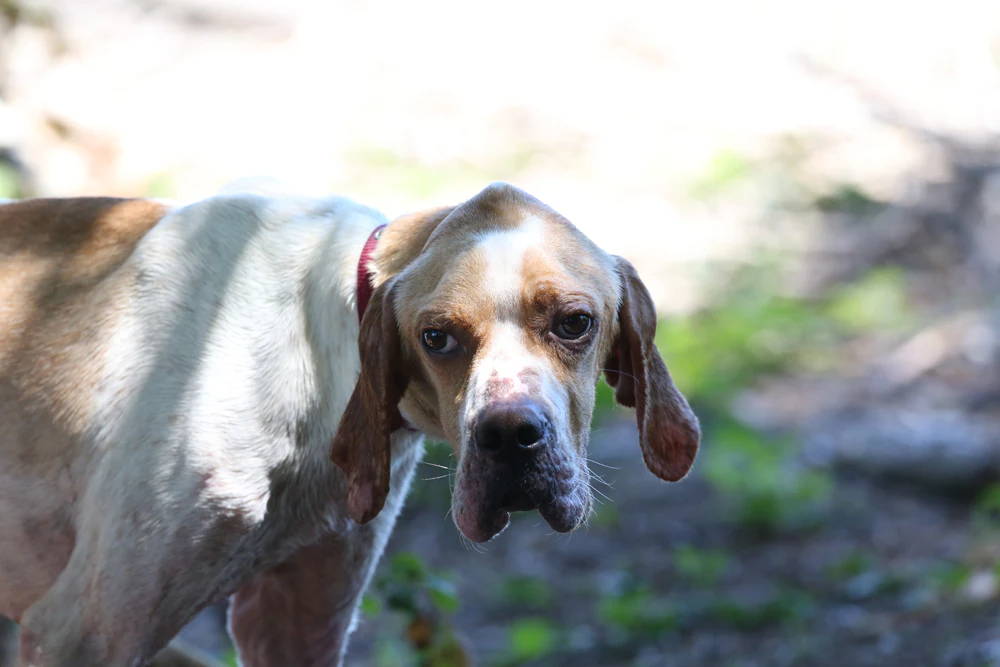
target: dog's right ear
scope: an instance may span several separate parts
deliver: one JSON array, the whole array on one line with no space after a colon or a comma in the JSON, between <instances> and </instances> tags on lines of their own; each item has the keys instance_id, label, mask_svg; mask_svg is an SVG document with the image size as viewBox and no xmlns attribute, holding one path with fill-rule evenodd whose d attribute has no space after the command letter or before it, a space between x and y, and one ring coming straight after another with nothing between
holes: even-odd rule
<instances>
[{"instance_id":1,"label":"dog's right ear","mask_svg":"<svg viewBox=\"0 0 1000 667\"><path fill-rule=\"evenodd\" d=\"M403 367L398 328L390 280L374 290L360 327L359 346L361 366L360 375L332 443L330 458L347 476L349 486L348 507L351 518L359 524L366 523L378 515L389 493L391 461L390 435L404 423L397 407L407 385L408 377Z\"/></svg>"}]
</instances>

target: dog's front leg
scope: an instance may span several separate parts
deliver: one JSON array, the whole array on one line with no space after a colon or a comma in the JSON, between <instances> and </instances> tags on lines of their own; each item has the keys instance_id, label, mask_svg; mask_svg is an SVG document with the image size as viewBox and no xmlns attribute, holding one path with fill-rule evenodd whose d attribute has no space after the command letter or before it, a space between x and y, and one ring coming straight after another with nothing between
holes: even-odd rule
<instances>
[{"instance_id":1,"label":"dog's front leg","mask_svg":"<svg viewBox=\"0 0 1000 667\"><path fill-rule=\"evenodd\" d=\"M360 600L368 584L391 528L391 522L381 516L367 525L355 527L348 535L327 536L311 546L304 547L279 566L258 575L231 597L229 625L243 667L335 667L341 664Z\"/></svg>"}]
</instances>

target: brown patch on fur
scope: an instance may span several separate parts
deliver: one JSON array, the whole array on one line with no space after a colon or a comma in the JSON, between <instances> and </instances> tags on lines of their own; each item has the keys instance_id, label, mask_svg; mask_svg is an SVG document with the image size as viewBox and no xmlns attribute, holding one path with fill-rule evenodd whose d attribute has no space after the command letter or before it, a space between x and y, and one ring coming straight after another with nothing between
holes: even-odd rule
<instances>
[{"instance_id":1,"label":"brown patch on fur","mask_svg":"<svg viewBox=\"0 0 1000 667\"><path fill-rule=\"evenodd\" d=\"M453 211L455 207L444 207L436 209L402 216L394 220L391 225L384 230L373 259L379 273L383 278L397 275L421 253L431 235L442 221Z\"/></svg>"},{"instance_id":2,"label":"brown patch on fur","mask_svg":"<svg viewBox=\"0 0 1000 667\"><path fill-rule=\"evenodd\" d=\"M58 200L30 200L0 206L0 435L0 439L9 442L18 459L31 470L34 461L66 462L74 448L70 440L79 437L89 420L95 388L107 343L116 327L122 297L128 289L132 276L120 270L143 236L167 213L167 206L152 201L105 198L86 198Z\"/></svg>"},{"instance_id":3,"label":"brown patch on fur","mask_svg":"<svg viewBox=\"0 0 1000 667\"><path fill-rule=\"evenodd\" d=\"M124 286L125 277L112 277L134 250L140 239L167 213L165 205L151 201L104 198L54 200L31 200L0 206L0 392L17 394L37 408L51 412L56 421L77 432L83 425L89 407L80 403L92 394L86 367L96 367L94 361L113 326L115 292ZM105 313L108 320L94 320L94 313Z\"/></svg>"}]
</instances>

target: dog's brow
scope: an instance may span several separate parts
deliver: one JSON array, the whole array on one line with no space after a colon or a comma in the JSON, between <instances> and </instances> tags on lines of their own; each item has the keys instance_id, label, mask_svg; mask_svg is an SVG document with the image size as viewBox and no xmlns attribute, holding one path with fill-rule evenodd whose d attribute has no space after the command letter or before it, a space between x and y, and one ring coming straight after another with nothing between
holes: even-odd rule
<instances>
[{"instance_id":1,"label":"dog's brow","mask_svg":"<svg viewBox=\"0 0 1000 667\"><path fill-rule=\"evenodd\" d=\"M525 285L525 299L531 304L543 310L554 307L575 307L587 310L594 310L596 306L593 296L579 290L577 285L569 285L563 282L555 282L548 281L535 285Z\"/></svg>"}]
</instances>

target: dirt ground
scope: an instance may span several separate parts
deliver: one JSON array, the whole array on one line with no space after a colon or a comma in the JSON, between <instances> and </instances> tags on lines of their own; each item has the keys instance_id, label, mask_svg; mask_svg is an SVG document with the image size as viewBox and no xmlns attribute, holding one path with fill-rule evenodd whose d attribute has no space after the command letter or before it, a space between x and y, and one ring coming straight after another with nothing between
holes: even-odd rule
<instances>
[{"instance_id":1,"label":"dirt ground","mask_svg":"<svg viewBox=\"0 0 1000 667\"><path fill-rule=\"evenodd\" d=\"M827 508L810 527L762 536L734 523L732 500L721 496L698 474L676 485L663 484L643 469L632 425L618 419L594 433L590 457L613 469L594 466L612 486L599 488L609 497L587 529L569 536L557 536L533 514L518 518L504 534L481 550L463 544L443 508L411 503L400 520L388 552L413 551L432 567L452 571L462 607L454 622L473 647L480 664L697 666L736 665L886 666L921 665L971 666L1000 664L1000 612L993 569L977 571L969 559L976 549L968 504L921 490L837 475ZM556 644L537 660L511 659L510 627L524 617L545 619L555 630ZM365 620L352 642L349 665L372 665L372 643L381 621ZM677 567L675 550L692 548L696 563ZM438 477L442 470L421 465L420 478ZM672 610L672 620L657 624L665 604ZM615 615L623 600L644 601ZM419 488L448 483L441 479L416 483ZM642 596L623 594L638 582ZM717 567L699 568L698 560L719 562Z\"/></svg>"}]
</instances>

